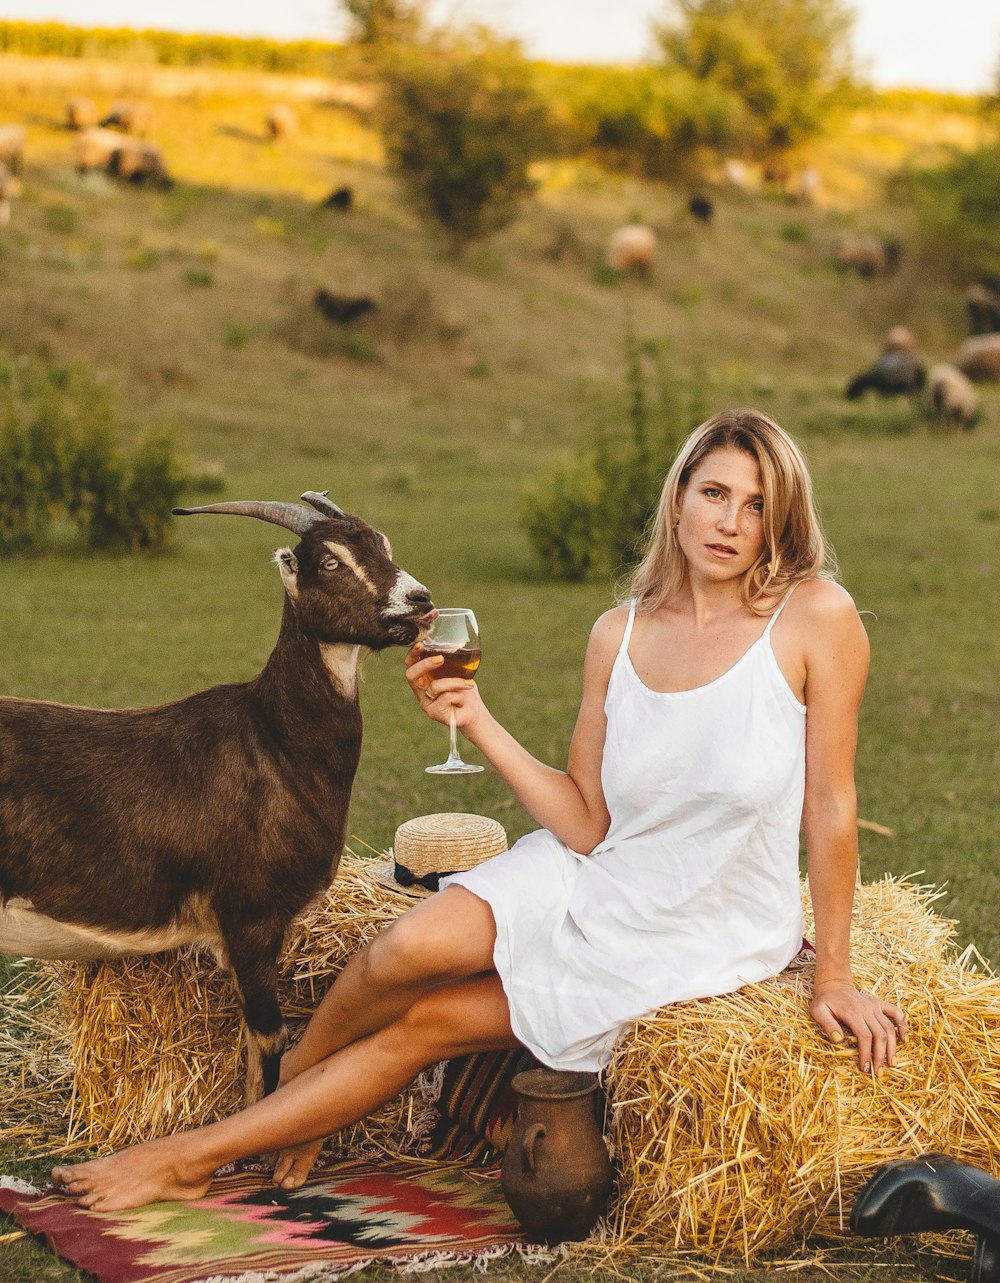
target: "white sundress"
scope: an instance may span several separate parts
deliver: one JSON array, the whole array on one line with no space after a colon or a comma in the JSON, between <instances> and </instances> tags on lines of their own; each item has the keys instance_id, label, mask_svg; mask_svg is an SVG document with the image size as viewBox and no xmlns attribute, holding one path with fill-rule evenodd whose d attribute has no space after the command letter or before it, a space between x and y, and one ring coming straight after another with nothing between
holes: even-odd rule
<instances>
[{"instance_id":1,"label":"white sundress","mask_svg":"<svg viewBox=\"0 0 1000 1283\"><path fill-rule=\"evenodd\" d=\"M627 653L636 611L633 602L606 695L607 731L600 774L611 820L607 837L588 855L577 854L546 829L526 835L507 852L440 883L462 885L490 905L498 929L493 959L508 998L514 1034L541 1062L554 1068L597 1072L607 1063L618 1036L638 1017L668 1003L725 993L779 973L800 950L802 935L798 852L805 769L805 706L796 699L777 664L769 638L783 601L756 642L719 678L694 690L654 692L640 680Z\"/></svg>"}]
</instances>

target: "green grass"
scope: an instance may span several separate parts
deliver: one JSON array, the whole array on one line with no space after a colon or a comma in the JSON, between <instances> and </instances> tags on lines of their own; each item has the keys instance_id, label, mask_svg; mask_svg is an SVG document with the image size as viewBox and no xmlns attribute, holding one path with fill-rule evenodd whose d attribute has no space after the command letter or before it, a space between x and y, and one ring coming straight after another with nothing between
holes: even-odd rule
<instances>
[{"instance_id":1,"label":"green grass","mask_svg":"<svg viewBox=\"0 0 1000 1283\"><path fill-rule=\"evenodd\" d=\"M474 606L485 638L481 689L498 716L541 758L563 762L578 699L580 663L591 622L613 599L613 583L549 584L538 578L518 518L523 484L602 425L625 424L623 329L626 304L641 337L665 339L679 371L702 367L708 410L749 401L776 415L806 446L826 524L873 641L873 667L862 716L858 774L862 816L896 830L893 838L861 833L863 876L910 872L949 888L940 910L959 920L959 940L1000 961L995 813L1000 632L995 584L1000 398L986 388L984 421L973 434L947 435L900 406L846 406L839 394L849 375L868 362L888 324L908 323L930 359L945 357L963 337L960 290L931 276L912 254L892 281L840 278L829 262L841 226L905 225L905 214L870 204L794 211L778 202L720 194L713 227L691 227L684 194L565 162L539 169L540 194L515 226L461 263L445 258L380 167L378 142L353 112L320 99L303 101L301 138L283 149L262 142L266 95L220 73L208 87L156 99L156 131L179 186L165 194L75 176L61 119L64 94L41 67L38 81L0 90L0 113L28 122L28 168L10 226L0 233L1 341L11 350L85 359L117 388L126 437L167 423L179 448L214 474L222 466L227 496L286 499L321 488L389 533L398 561L431 587L438 603ZM212 683L250 677L266 659L277 631L282 596L270 555L283 533L260 523L208 517L178 521L172 551L152 558L87 557L68 551L0 563L0 692L105 706L154 703ZM436 810L474 810L499 817L513 840L532 826L494 772L450 782L422 771L444 754L444 732L421 716L404 685L398 651L368 660L361 690L367 730L350 823L356 843L384 850L401 820ZM883 147L877 121L854 122L826 145L839 198L869 193L910 144L902 126ZM650 282L620 282L599 270L606 232L638 207L660 230L660 255ZM376 297L381 311L348 331L326 326L309 303L317 285ZM0 1244L0 1279L64 1281L80 1277L22 1241ZM866 1248L833 1272L860 1283L899 1259ZM0 1169L41 1178L48 1159L0 1147ZM345 182L355 187L355 209L341 215L315 207L326 191ZM897 1272L926 1279L954 1268L935 1259L904 1260ZM507 1277L542 1279L546 1271L509 1266ZM921 146L934 124L921 118Z\"/></svg>"}]
</instances>

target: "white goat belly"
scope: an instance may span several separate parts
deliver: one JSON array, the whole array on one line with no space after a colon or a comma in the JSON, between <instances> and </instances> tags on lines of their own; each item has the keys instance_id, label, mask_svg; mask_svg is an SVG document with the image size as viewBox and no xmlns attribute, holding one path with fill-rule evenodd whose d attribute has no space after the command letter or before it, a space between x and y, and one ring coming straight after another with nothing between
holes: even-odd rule
<instances>
[{"instance_id":1,"label":"white goat belly","mask_svg":"<svg viewBox=\"0 0 1000 1283\"><path fill-rule=\"evenodd\" d=\"M173 924L167 927L136 932L119 932L61 922L36 912L28 900L13 899L0 907L0 952L17 956L51 960L89 961L152 953L192 943L214 944L215 940L209 931L190 922Z\"/></svg>"}]
</instances>

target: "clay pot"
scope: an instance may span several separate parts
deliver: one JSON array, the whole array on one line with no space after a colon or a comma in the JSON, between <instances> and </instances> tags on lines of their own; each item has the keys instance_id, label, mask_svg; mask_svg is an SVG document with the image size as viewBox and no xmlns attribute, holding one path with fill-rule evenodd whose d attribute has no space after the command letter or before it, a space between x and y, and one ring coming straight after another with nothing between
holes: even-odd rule
<instances>
[{"instance_id":1,"label":"clay pot","mask_svg":"<svg viewBox=\"0 0 1000 1283\"><path fill-rule=\"evenodd\" d=\"M551 1243L585 1238L605 1210L612 1186L613 1170L595 1111L595 1095L598 1085L595 1075L538 1068L515 1075L512 1086L518 1098L517 1114L501 1168L501 1186L512 1211L530 1238Z\"/></svg>"}]
</instances>

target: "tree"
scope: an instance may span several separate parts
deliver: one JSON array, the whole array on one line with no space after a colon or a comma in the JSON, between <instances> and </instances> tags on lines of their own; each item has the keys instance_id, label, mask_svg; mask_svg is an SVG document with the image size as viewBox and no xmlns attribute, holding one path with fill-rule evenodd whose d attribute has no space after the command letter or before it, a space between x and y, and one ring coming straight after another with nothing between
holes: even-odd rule
<instances>
[{"instance_id":1,"label":"tree","mask_svg":"<svg viewBox=\"0 0 1000 1283\"><path fill-rule=\"evenodd\" d=\"M425 215L439 223L455 252L511 222L522 200L534 190L528 165L549 148L553 136L547 107L535 88L532 70L516 43L499 38L482 28L473 28L457 34L437 33L415 42L396 44L385 51L381 63L382 86L381 127L389 161Z\"/></svg>"},{"instance_id":2,"label":"tree","mask_svg":"<svg viewBox=\"0 0 1000 1283\"><path fill-rule=\"evenodd\" d=\"M423 7L420 0L342 0L343 6L350 20L350 35L355 43L368 46L377 46L389 41L414 39L417 35L423 23Z\"/></svg>"},{"instance_id":3,"label":"tree","mask_svg":"<svg viewBox=\"0 0 1000 1283\"><path fill-rule=\"evenodd\" d=\"M724 92L734 104L732 144L743 153L765 156L793 146L818 132L831 106L851 80L853 71L849 40L853 16L842 0L670 0L670 13L655 31L667 65Z\"/></svg>"}]
</instances>

